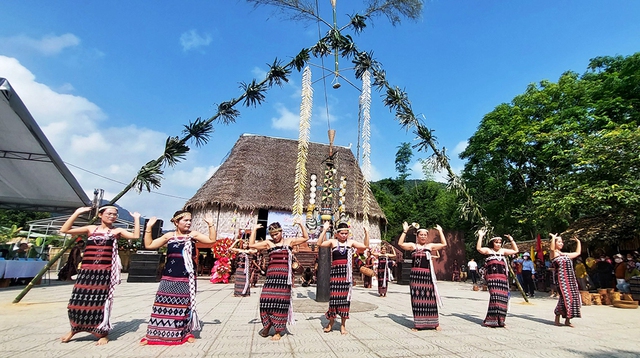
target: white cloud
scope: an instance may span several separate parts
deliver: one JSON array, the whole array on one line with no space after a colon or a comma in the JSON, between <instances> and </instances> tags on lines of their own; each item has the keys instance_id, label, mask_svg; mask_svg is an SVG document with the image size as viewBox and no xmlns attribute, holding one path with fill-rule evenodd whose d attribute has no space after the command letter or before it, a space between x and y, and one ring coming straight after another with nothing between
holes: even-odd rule
<instances>
[{"instance_id":1,"label":"white cloud","mask_svg":"<svg viewBox=\"0 0 640 358\"><path fill-rule=\"evenodd\" d=\"M452 155L456 157L457 158L459 154L463 152L467 147L468 145L468 141L465 140L458 143L453 150L453 151Z\"/></svg>"},{"instance_id":2,"label":"white cloud","mask_svg":"<svg viewBox=\"0 0 640 358\"><path fill-rule=\"evenodd\" d=\"M208 46L212 41L212 37L208 34L201 35L194 29L184 33L180 37L180 42L184 52L191 50L200 48L204 46Z\"/></svg>"},{"instance_id":3,"label":"white cloud","mask_svg":"<svg viewBox=\"0 0 640 358\"><path fill-rule=\"evenodd\" d=\"M289 130L298 130L299 126L300 119L299 114L289 111L283 104L277 102L275 110L279 113L280 117L271 119L272 127L276 129Z\"/></svg>"},{"instance_id":4,"label":"white cloud","mask_svg":"<svg viewBox=\"0 0 640 358\"><path fill-rule=\"evenodd\" d=\"M0 47L34 50L46 56L51 56L59 54L66 48L78 46L81 42L79 38L72 34L68 33L60 36L50 35L45 35L40 39L36 39L23 35L16 35L18 36L0 38Z\"/></svg>"},{"instance_id":5,"label":"white cloud","mask_svg":"<svg viewBox=\"0 0 640 358\"><path fill-rule=\"evenodd\" d=\"M254 67L251 72L253 74L254 78L260 81L266 77L267 76L267 72L261 68L257 67Z\"/></svg>"},{"instance_id":6,"label":"white cloud","mask_svg":"<svg viewBox=\"0 0 640 358\"><path fill-rule=\"evenodd\" d=\"M101 108L86 98L57 92L46 85L37 81L35 75L13 58L0 55L0 76L5 77L22 100L57 152L91 199L95 188L105 189L104 199L111 199L129 183L143 164L162 154L167 134L131 125L120 127L109 126L108 117ZM183 206L186 198L190 198L201 184L205 182L217 168L213 167L191 167L192 163L186 160L181 166L181 170L165 168L165 178L159 191L175 197L149 193L138 194L132 190L117 203L130 210L139 212L145 216L168 217L176 210Z\"/></svg>"}]
</instances>

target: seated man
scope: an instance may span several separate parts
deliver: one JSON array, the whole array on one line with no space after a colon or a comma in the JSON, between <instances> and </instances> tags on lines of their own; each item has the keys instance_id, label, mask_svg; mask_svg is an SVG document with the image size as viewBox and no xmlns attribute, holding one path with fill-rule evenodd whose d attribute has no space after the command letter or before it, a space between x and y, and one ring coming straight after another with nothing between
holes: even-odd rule
<instances>
[{"instance_id":1,"label":"seated man","mask_svg":"<svg viewBox=\"0 0 640 358\"><path fill-rule=\"evenodd\" d=\"M637 269L635 260L632 259L627 261L627 269L625 272L625 281L617 284L616 286L621 293L631 293L630 286L630 282L632 277L640 276L640 270Z\"/></svg>"},{"instance_id":2,"label":"seated man","mask_svg":"<svg viewBox=\"0 0 640 358\"><path fill-rule=\"evenodd\" d=\"M308 266L304 271L302 277L302 286L305 287L306 287L314 283L313 277L313 273L312 273L310 268Z\"/></svg>"}]
</instances>

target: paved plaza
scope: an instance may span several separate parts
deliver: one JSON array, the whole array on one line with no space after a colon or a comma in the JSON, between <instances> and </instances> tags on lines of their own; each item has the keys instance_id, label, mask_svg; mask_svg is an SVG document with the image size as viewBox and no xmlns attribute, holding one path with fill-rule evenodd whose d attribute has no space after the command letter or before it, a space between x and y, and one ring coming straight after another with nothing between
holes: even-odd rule
<instances>
[{"instance_id":1,"label":"paved plaza","mask_svg":"<svg viewBox=\"0 0 640 358\"><path fill-rule=\"evenodd\" d=\"M233 297L233 284L212 284L200 277L197 300L198 310L203 326L196 343L179 346L140 346L138 342L144 335L158 283L127 283L125 274L122 284L116 287L112 321L114 328L107 346L95 346L96 338L81 332L69 343L61 344L59 338L69 330L66 308L73 284L54 281L37 286L17 304L11 303L22 287L0 288L0 357L261 357L605 357L640 357L640 310L615 308L610 306L588 306L582 308L583 318L574 320L575 328L553 326L553 310L557 301L544 294L531 300L527 305L521 297L512 297L506 329L481 328L488 301L488 292L472 291L470 283L439 282L438 287L445 303L440 312L441 331L412 331L412 317L408 286L391 284L386 298L378 297L376 288L354 287L351 316L347 323L348 335L340 335L338 322L333 332L323 334L322 327L327 322L323 315L329 303L315 302L315 287L296 286L294 304L296 324L289 327L290 332L277 343L259 336L260 323L258 306L260 287L253 289L250 297L241 298Z\"/></svg>"}]
</instances>

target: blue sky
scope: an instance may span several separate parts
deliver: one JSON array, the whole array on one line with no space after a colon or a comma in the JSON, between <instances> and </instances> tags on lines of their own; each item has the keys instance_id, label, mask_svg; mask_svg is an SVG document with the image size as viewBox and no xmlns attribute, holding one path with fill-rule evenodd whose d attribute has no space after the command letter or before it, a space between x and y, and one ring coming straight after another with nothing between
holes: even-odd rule
<instances>
[{"instance_id":1,"label":"blue sky","mask_svg":"<svg viewBox=\"0 0 640 358\"><path fill-rule=\"evenodd\" d=\"M244 1L51 1L5 1L0 4L0 77L7 78L90 197L94 188L104 188L107 198L120 191L144 163L159 156L167 136L178 136L187 122L213 116L218 103L240 96L239 83L263 78L269 64L277 58L287 62L303 48L312 46L318 39L318 24L286 20L269 7L256 8ZM375 17L362 34L351 34L360 50L371 51L387 72L388 81L407 91L415 113L420 114L451 157L452 166L458 173L464 164L457 157L487 112L526 90L527 85L547 79L555 82L568 69L582 74L592 57L607 55L629 55L640 50L640 1L571 0L567 1L427 1L420 21L405 20L394 28L385 17ZM129 192L119 203L144 215L167 219L214 173L242 132L297 139L301 75L294 71L288 84L269 90L265 104L254 108L238 107L242 113L234 125L215 124L215 131L208 145L193 149L186 161L167 171L159 194ZM358 147L357 91L343 80L341 89L333 90L329 76L326 90L321 80L314 84L314 107L310 140L327 143L327 129L337 129L336 145ZM396 176L394 161L397 148L402 142L415 143L413 134L401 129L387 108L382 106L380 93L373 92L371 149L372 180ZM360 1L338 0L338 25L345 25L349 16L364 7ZM359 86L348 61L341 60L342 75ZM414 153L412 177L423 177L418 160L428 154ZM331 21L330 0L321 0L321 16ZM321 61L313 58L313 81L322 79ZM332 69L333 63L326 58L323 65Z\"/></svg>"}]
</instances>

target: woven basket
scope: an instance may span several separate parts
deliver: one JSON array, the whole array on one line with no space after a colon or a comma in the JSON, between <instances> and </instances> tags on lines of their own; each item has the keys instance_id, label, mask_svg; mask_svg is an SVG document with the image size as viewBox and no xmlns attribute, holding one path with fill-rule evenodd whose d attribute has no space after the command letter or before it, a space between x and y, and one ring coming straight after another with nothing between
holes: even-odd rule
<instances>
[{"instance_id":1,"label":"woven basket","mask_svg":"<svg viewBox=\"0 0 640 358\"><path fill-rule=\"evenodd\" d=\"M362 274L369 277L373 277L375 273L374 270L364 266L363 266L359 269Z\"/></svg>"},{"instance_id":2,"label":"woven basket","mask_svg":"<svg viewBox=\"0 0 640 358\"><path fill-rule=\"evenodd\" d=\"M628 293L624 293L622 294L620 299L624 301L634 301L634 300L632 295Z\"/></svg>"},{"instance_id":3,"label":"woven basket","mask_svg":"<svg viewBox=\"0 0 640 358\"><path fill-rule=\"evenodd\" d=\"M591 295L588 291L580 291L582 305L587 306L593 305L592 304L592 300Z\"/></svg>"},{"instance_id":4,"label":"woven basket","mask_svg":"<svg viewBox=\"0 0 640 358\"><path fill-rule=\"evenodd\" d=\"M638 301L631 301L617 300L613 302L613 306L618 308L637 309L638 307Z\"/></svg>"},{"instance_id":5,"label":"woven basket","mask_svg":"<svg viewBox=\"0 0 640 358\"><path fill-rule=\"evenodd\" d=\"M614 302L620 300L621 300L621 293L619 292L611 292L609 295L612 302Z\"/></svg>"},{"instance_id":6,"label":"woven basket","mask_svg":"<svg viewBox=\"0 0 640 358\"><path fill-rule=\"evenodd\" d=\"M602 305L601 295L599 294L591 294L592 302L595 305Z\"/></svg>"}]
</instances>

